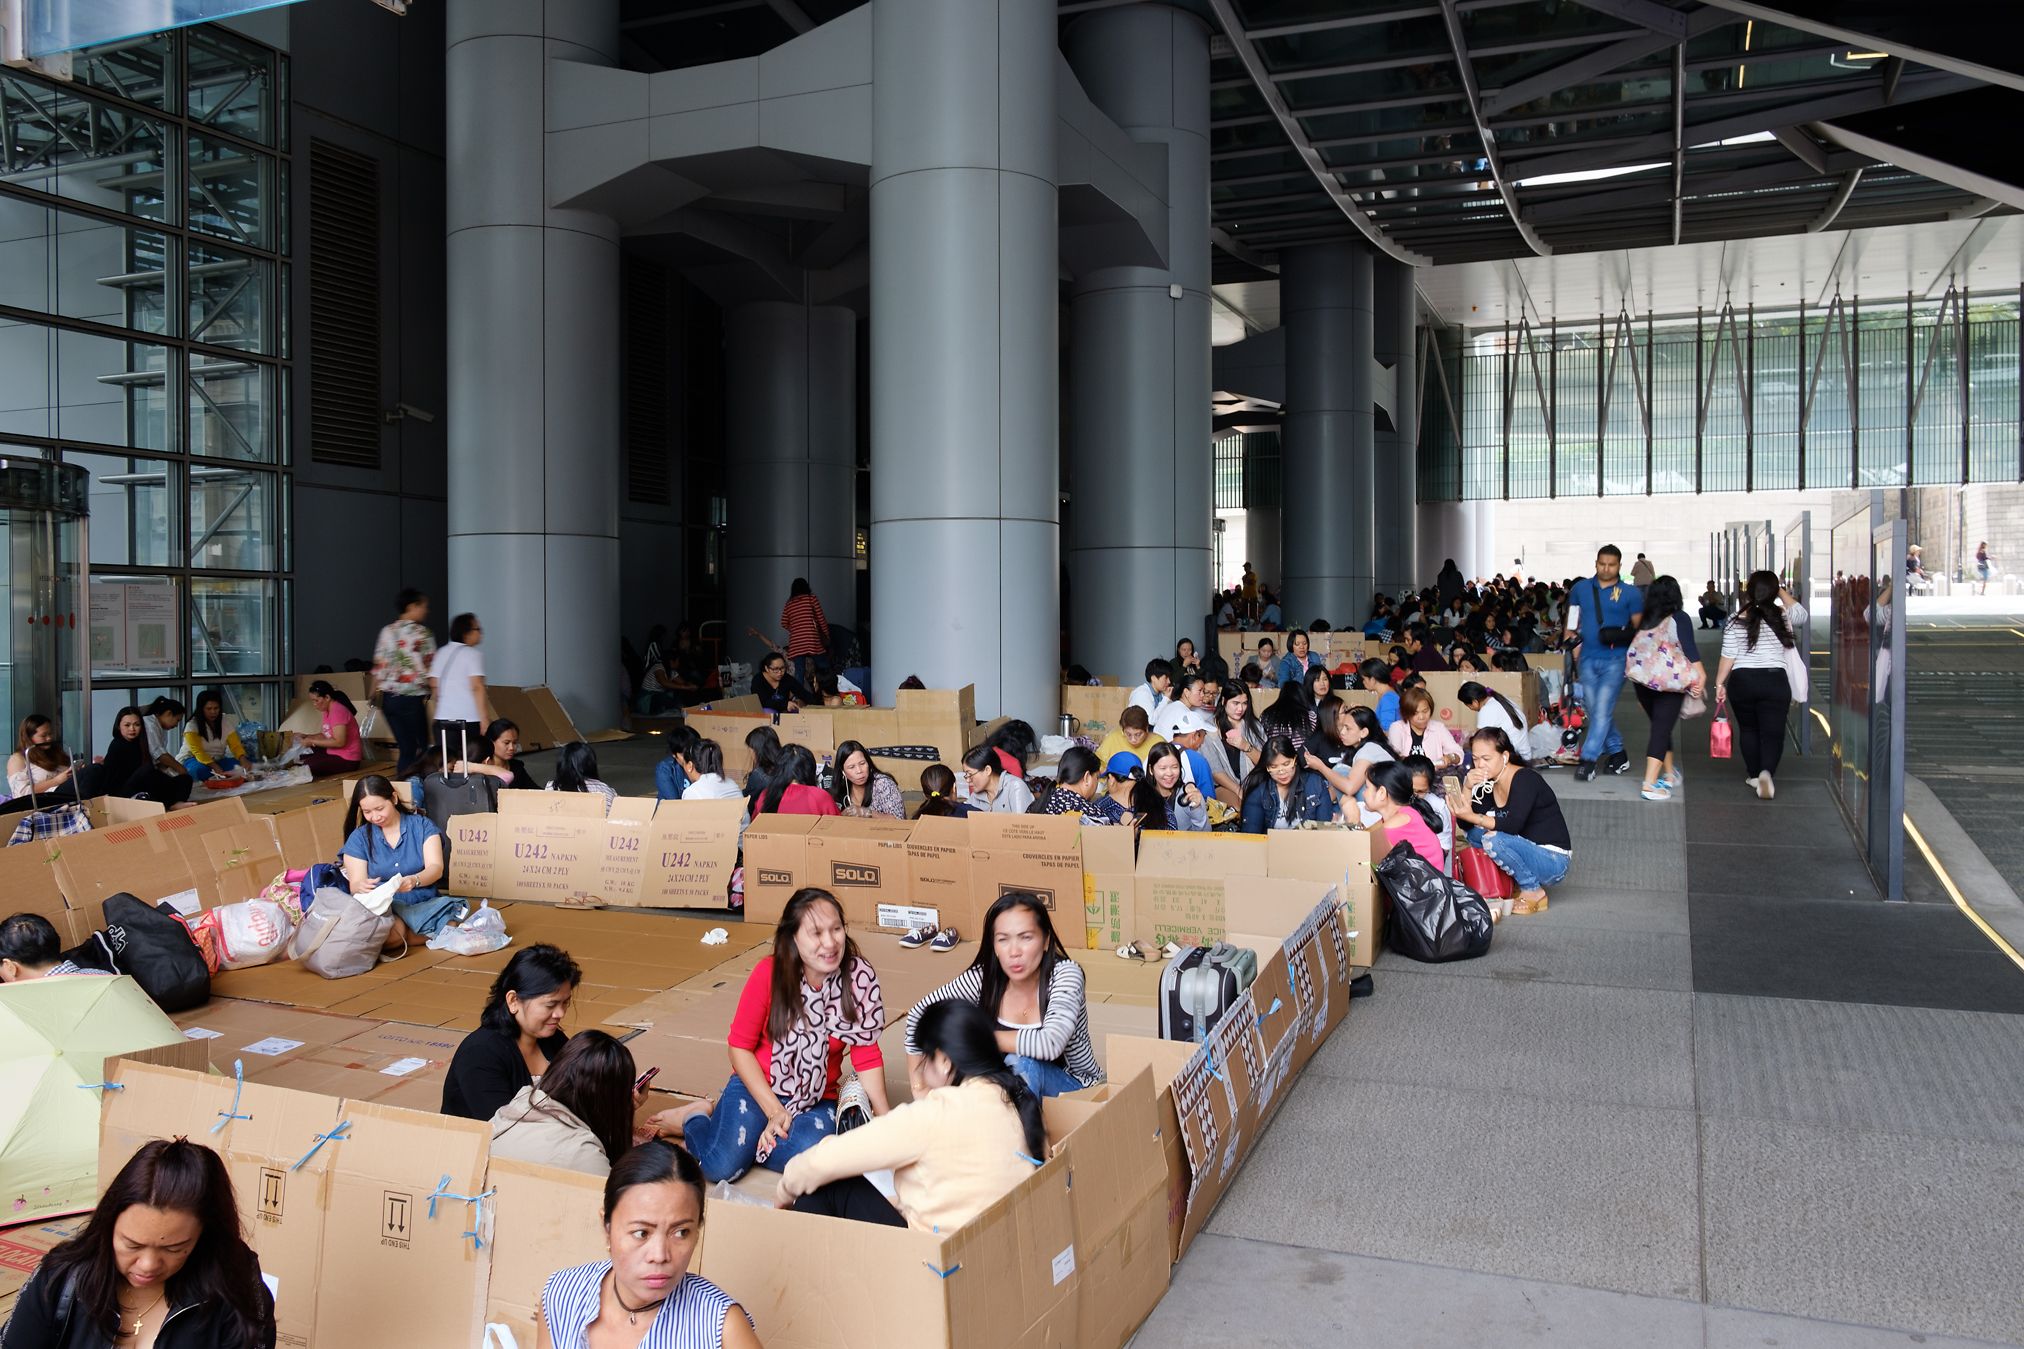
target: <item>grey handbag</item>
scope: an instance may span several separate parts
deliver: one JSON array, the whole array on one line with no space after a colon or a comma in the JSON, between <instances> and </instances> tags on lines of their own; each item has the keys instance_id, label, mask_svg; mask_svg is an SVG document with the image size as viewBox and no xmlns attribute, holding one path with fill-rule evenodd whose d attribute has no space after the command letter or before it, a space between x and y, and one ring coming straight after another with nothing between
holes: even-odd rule
<instances>
[{"instance_id":1,"label":"grey handbag","mask_svg":"<svg viewBox=\"0 0 2024 1349\"><path fill-rule=\"evenodd\" d=\"M316 891L313 903L308 907L287 948L287 955L323 978L334 979L367 973L377 965L381 950L396 921L392 914L377 916L347 891L327 886Z\"/></svg>"}]
</instances>

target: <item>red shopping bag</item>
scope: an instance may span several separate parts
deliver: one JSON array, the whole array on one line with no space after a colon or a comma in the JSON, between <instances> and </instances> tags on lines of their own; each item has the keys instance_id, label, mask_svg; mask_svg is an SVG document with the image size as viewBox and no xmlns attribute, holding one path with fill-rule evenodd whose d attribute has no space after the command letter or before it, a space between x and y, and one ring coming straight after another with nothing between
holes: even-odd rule
<instances>
[{"instance_id":1,"label":"red shopping bag","mask_svg":"<svg viewBox=\"0 0 2024 1349\"><path fill-rule=\"evenodd\" d=\"M1509 874L1504 871L1483 851L1467 844L1456 847L1454 859L1454 876L1485 899L1499 899L1513 897L1516 893L1515 883Z\"/></svg>"},{"instance_id":2,"label":"red shopping bag","mask_svg":"<svg viewBox=\"0 0 2024 1349\"><path fill-rule=\"evenodd\" d=\"M1733 756L1733 730L1727 715L1725 701L1718 701L1710 731L1710 756L1716 759L1727 759Z\"/></svg>"}]
</instances>

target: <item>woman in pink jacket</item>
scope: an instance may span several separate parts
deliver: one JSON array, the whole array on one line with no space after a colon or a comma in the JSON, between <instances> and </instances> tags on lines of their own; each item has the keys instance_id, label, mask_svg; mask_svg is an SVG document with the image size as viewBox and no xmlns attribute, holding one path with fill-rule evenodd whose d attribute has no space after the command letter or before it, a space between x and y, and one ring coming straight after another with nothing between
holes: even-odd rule
<instances>
[{"instance_id":1,"label":"woman in pink jacket","mask_svg":"<svg viewBox=\"0 0 2024 1349\"><path fill-rule=\"evenodd\" d=\"M1433 763L1438 774L1460 769L1463 758L1461 746L1446 726L1435 720L1433 700L1424 688L1412 687L1400 692L1400 718L1389 730L1388 739L1395 753L1402 758L1409 754L1422 754Z\"/></svg>"}]
</instances>

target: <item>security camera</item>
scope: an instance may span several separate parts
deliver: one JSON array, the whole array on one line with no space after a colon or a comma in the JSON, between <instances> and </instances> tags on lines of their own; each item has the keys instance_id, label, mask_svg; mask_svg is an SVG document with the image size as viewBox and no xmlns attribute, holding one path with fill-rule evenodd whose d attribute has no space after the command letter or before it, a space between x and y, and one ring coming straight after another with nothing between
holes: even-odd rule
<instances>
[{"instance_id":1,"label":"security camera","mask_svg":"<svg viewBox=\"0 0 2024 1349\"><path fill-rule=\"evenodd\" d=\"M383 414L383 421L387 424L395 424L409 417L425 424L432 424L436 419L435 414L401 401L392 409Z\"/></svg>"}]
</instances>

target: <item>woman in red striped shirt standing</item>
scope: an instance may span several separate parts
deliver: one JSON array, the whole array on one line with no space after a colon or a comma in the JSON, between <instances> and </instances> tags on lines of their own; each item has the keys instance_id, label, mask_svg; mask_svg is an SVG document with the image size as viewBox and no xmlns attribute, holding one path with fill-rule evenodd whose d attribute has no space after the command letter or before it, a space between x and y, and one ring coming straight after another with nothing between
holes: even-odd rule
<instances>
[{"instance_id":1,"label":"woman in red striped shirt standing","mask_svg":"<svg viewBox=\"0 0 2024 1349\"><path fill-rule=\"evenodd\" d=\"M830 630L820 601L805 578L797 577L791 584L789 597L783 609L780 621L789 638L784 653L791 667L798 661L802 662L803 680L810 687L814 687L818 659L826 660L830 642Z\"/></svg>"}]
</instances>

